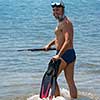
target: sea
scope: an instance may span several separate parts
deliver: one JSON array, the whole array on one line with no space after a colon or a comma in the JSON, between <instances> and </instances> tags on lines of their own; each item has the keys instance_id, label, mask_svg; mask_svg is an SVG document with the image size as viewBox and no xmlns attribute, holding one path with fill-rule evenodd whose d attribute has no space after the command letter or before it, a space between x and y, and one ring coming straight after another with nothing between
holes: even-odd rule
<instances>
[{"instance_id":1,"label":"sea","mask_svg":"<svg viewBox=\"0 0 100 100\"><path fill-rule=\"evenodd\" d=\"M27 100L27 98L35 94L39 94L40 90L41 83L43 75L46 70L48 66L48 64L51 58L55 55L56 51L50 51L46 52L42 51L17 51L24 49L41 48L48 44L51 40L55 37L54 30L57 24L57 22L53 16L52 13L51 2L59 2L56 0L0 0L0 100ZM77 57L75 65L75 69L74 76L76 85L79 93L84 96L91 99L88 100L99 100L100 100L100 0L63 0L63 1L65 5L65 15L69 17L73 24L74 30L74 46L76 53ZM63 71L59 77L58 76L58 81L61 89L62 88L68 89L68 86L64 77ZM83 98L82 100L86 100L88 99Z\"/></svg>"}]
</instances>

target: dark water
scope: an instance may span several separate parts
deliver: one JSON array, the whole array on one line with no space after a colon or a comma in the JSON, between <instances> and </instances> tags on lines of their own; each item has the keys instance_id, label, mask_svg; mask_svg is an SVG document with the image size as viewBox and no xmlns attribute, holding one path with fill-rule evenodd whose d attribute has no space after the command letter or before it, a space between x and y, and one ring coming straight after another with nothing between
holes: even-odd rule
<instances>
[{"instance_id":1,"label":"dark water","mask_svg":"<svg viewBox=\"0 0 100 100\"><path fill-rule=\"evenodd\" d=\"M50 5L50 1L48 0L0 0L0 100L24 100L29 96L33 94L39 93L39 90L41 81L43 74L47 67L49 60L55 53L55 51L43 52L20 52L16 51L19 49L30 48L38 48L42 47L48 43L48 42L54 38L54 33L53 31L56 25L56 22L52 15L52 11ZM77 59L75 67L75 79L78 90L79 91L88 97L90 97L94 100L100 100L100 96L99 98L100 92L100 0L76 0L78 1L72 0L64 0L66 8L65 9L65 14L72 20L74 27L75 34L74 37L74 46L76 51L77 57ZM62 73L58 80L62 88L67 88L65 80Z\"/></svg>"}]
</instances>

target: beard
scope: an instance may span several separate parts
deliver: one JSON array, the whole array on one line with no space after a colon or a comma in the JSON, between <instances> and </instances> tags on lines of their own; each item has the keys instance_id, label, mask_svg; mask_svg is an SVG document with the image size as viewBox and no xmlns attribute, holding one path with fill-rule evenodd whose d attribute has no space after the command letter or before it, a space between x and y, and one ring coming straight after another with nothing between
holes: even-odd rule
<instances>
[{"instance_id":1,"label":"beard","mask_svg":"<svg viewBox=\"0 0 100 100\"><path fill-rule=\"evenodd\" d=\"M60 21L62 21L63 20L65 16L63 15L55 15L55 18Z\"/></svg>"}]
</instances>

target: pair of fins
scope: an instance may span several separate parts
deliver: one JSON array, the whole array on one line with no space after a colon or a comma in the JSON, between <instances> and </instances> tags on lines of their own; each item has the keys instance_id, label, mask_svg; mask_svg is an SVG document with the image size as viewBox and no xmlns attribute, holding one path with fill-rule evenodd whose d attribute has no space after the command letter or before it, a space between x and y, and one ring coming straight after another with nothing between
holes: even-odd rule
<instances>
[{"instance_id":1,"label":"pair of fins","mask_svg":"<svg viewBox=\"0 0 100 100\"><path fill-rule=\"evenodd\" d=\"M48 63L48 68L43 77L41 87L40 93L40 97L41 99L46 98L48 97L50 89L51 89L50 99L52 100L53 97L55 93L57 81L57 77L60 63L61 63L61 60L59 59L55 61L50 60L49 65Z\"/></svg>"}]
</instances>

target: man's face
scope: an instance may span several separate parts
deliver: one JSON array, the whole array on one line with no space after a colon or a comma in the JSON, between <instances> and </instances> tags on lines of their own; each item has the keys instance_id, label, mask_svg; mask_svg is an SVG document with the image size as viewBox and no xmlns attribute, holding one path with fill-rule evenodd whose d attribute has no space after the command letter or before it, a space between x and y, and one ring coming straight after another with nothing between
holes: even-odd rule
<instances>
[{"instance_id":1,"label":"man's face","mask_svg":"<svg viewBox=\"0 0 100 100\"><path fill-rule=\"evenodd\" d=\"M61 16L63 15L63 8L61 7L53 7L53 14L56 19L60 18L58 17Z\"/></svg>"}]
</instances>

